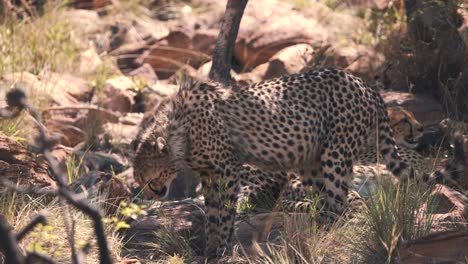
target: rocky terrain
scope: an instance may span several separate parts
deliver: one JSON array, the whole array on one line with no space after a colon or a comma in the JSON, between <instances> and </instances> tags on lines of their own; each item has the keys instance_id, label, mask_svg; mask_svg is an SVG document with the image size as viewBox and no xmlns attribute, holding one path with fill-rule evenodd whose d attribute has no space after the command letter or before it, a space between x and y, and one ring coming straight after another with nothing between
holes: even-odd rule
<instances>
[{"instance_id":1,"label":"rocky terrain","mask_svg":"<svg viewBox=\"0 0 468 264\"><path fill-rule=\"evenodd\" d=\"M120 263L204 263L204 258L198 256L203 250L204 234L203 196L188 197L175 193L167 203L142 201L137 197L139 189L132 176L133 149L131 145L144 114L164 98L175 92L182 75L205 80L211 67L211 58L225 9L225 1L209 0L174 1L134 1L82 0L65 7L46 3L45 14L14 18L15 23L28 23L48 37L43 50L30 48L33 43L24 43L34 60L14 61L10 53L16 50L7 43L27 33L20 27L12 34L2 25L0 40L2 54L0 64L0 107L7 112L6 93L13 88L24 89L32 106L39 110L48 132L61 134L52 152L60 170L75 191L100 205L107 216L115 215L122 201L144 204L144 214L123 218L129 226L111 235L118 243L114 258ZM453 128L440 125L440 121L453 116L448 108L430 93L413 93L411 81L396 70L385 41L391 34L404 33L400 20L386 21L388 15L399 10L398 1L385 0L365 1L317 1L255 0L248 3L241 24L234 51L232 75L237 83L244 84L302 71L312 67L336 66L351 71L377 87L383 87L380 92L388 105L399 105L414 113L416 117L436 139L430 140L433 145L426 153L432 170L451 156L449 143L435 144L442 135L449 135ZM468 179L466 170L462 191L438 184L433 191L439 202L434 210L430 210L432 225L428 234L415 240L397 243L397 263L453 263L467 260ZM37 128L26 112L12 119L0 119L0 176L20 186L34 186L46 191L57 188L57 184L44 157L39 150ZM256 256L264 263L284 263L273 252L285 241L281 234L297 221L306 221L308 214L287 214L280 212L261 212L240 218L236 235L238 243L234 256L221 259L217 263L253 263ZM332 262L349 261L324 250L327 246L345 250L346 239L337 239L320 229L315 242L324 246L303 254L315 262ZM7 216L8 201L17 197L0 184L0 214ZM458 12L463 19L457 30L468 47L468 12L461 6ZM19 208L7 218L16 231L25 223L18 220L22 216ZM468 123L459 122L457 127L465 137L465 153L468 153ZM67 263L67 256L60 256L58 262ZM39 211L38 207L25 216L30 217ZM428 210L427 205L420 208L422 214ZM343 254L352 255L349 246ZM467 93L457 95L468 100ZM380 36L384 30L389 36ZM312 263L302 260L294 263ZM46 58L41 65L41 55ZM94 263L91 257L86 263ZM46 56L53 54L53 60Z\"/></svg>"}]
</instances>

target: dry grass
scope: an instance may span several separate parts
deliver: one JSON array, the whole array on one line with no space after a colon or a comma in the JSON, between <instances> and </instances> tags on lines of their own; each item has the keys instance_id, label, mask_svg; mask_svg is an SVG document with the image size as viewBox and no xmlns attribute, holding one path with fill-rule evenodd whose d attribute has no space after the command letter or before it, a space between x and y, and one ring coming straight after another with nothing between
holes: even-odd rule
<instances>
[{"instance_id":1,"label":"dry grass","mask_svg":"<svg viewBox=\"0 0 468 264\"><path fill-rule=\"evenodd\" d=\"M65 21L59 19L59 13L64 9L51 1L45 7L46 12L43 17L35 18L27 17L19 21L15 14L10 14L0 26L0 74L26 71L34 74L38 74L46 70L57 72L71 71L77 58L77 48L71 40L70 31L71 25Z\"/></svg>"},{"instance_id":2,"label":"dry grass","mask_svg":"<svg viewBox=\"0 0 468 264\"><path fill-rule=\"evenodd\" d=\"M39 214L45 215L48 223L46 228L37 227L34 231L27 235L20 245L23 249L30 251L35 251L49 256L59 263L70 263L71 250L68 241L68 230L72 222L75 222L75 234L76 244L79 248L90 242L90 246L89 253L86 258L87 263L98 263L98 251L96 246L95 237L92 221L81 212L74 209L70 209L57 199L46 195L41 196L24 194L20 194L8 191L0 194L0 214L4 215L16 232L28 223L31 219ZM112 251L113 257L117 260L120 256L120 250L123 244L122 238L108 225L107 232L107 238ZM96 206L101 206L106 201L101 198L97 198L90 202Z\"/></svg>"}]
</instances>

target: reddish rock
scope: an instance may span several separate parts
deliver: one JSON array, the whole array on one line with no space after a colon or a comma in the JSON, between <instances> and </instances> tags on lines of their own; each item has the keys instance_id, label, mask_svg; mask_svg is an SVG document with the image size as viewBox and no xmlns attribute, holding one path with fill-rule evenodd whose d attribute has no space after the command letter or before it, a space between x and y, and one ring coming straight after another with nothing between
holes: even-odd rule
<instances>
[{"instance_id":1,"label":"reddish rock","mask_svg":"<svg viewBox=\"0 0 468 264\"><path fill-rule=\"evenodd\" d=\"M195 31L195 32L192 39L192 45L193 49L203 53L206 54L211 55L213 52L214 47L219 33L219 29L202 29L204 30L199 30Z\"/></svg>"},{"instance_id":2,"label":"reddish rock","mask_svg":"<svg viewBox=\"0 0 468 264\"><path fill-rule=\"evenodd\" d=\"M277 53L267 62L258 66L250 72L245 73L238 76L237 81L256 82L281 76L287 74L292 74L301 72L312 59L313 49L309 44L298 44L287 47L281 50Z\"/></svg>"},{"instance_id":3,"label":"reddish rock","mask_svg":"<svg viewBox=\"0 0 468 264\"><path fill-rule=\"evenodd\" d=\"M105 108L114 111L122 113L126 113L132 111L133 106L136 87L135 83L129 78L124 76L120 76L115 78L109 79L105 82L104 87L104 97L98 94L96 100L100 101L101 105Z\"/></svg>"},{"instance_id":4,"label":"reddish rock","mask_svg":"<svg viewBox=\"0 0 468 264\"><path fill-rule=\"evenodd\" d=\"M57 79L57 75L53 74L39 77L31 73L27 72L19 72L15 73L2 75L0 80L5 87L12 87L13 84L18 87L20 87L25 90L27 94L33 95L37 98L45 97L49 99L54 104L63 106L66 105L73 105L78 103L78 101L72 94L68 93L68 88L62 87L68 82L66 81L62 82Z\"/></svg>"},{"instance_id":5,"label":"reddish rock","mask_svg":"<svg viewBox=\"0 0 468 264\"><path fill-rule=\"evenodd\" d=\"M37 155L31 152L23 145L0 132L0 175L15 184L27 186L46 187L55 188L56 184L49 174L48 169L48 165L45 159L42 155Z\"/></svg>"},{"instance_id":6,"label":"reddish rock","mask_svg":"<svg viewBox=\"0 0 468 264\"><path fill-rule=\"evenodd\" d=\"M424 126L435 125L437 124L446 117L445 112L440 104L434 99L430 96L424 95L416 95L411 93L391 91L381 91L381 95L388 106L401 106L413 113L417 120L421 122Z\"/></svg>"},{"instance_id":7,"label":"reddish rock","mask_svg":"<svg viewBox=\"0 0 468 264\"><path fill-rule=\"evenodd\" d=\"M297 44L304 43L319 45L326 40L328 36L327 32L316 20L306 17L300 12L296 10L288 3L281 1L256 1L255 3L246 7L241 23L239 33L234 52L237 59L242 65L244 70L248 70L268 61L271 57L283 48Z\"/></svg>"},{"instance_id":8,"label":"reddish rock","mask_svg":"<svg viewBox=\"0 0 468 264\"><path fill-rule=\"evenodd\" d=\"M149 49L148 43L144 41L140 41L142 42L137 42L125 45L124 45L113 51L109 53L117 58L117 64L119 68L123 73L127 73L143 65L140 61L138 64L137 60L145 51Z\"/></svg>"},{"instance_id":9,"label":"reddish rock","mask_svg":"<svg viewBox=\"0 0 468 264\"><path fill-rule=\"evenodd\" d=\"M364 78L368 79L372 79L376 71L380 68L384 61L384 56L376 51L372 48L361 45L349 45L345 47L335 47L333 50L332 56L328 56L325 60L324 65L329 66L333 66L346 69Z\"/></svg>"},{"instance_id":10,"label":"reddish rock","mask_svg":"<svg viewBox=\"0 0 468 264\"><path fill-rule=\"evenodd\" d=\"M72 6L76 8L83 9L98 9L103 7L112 3L110 0L75 0L77 1L73 1Z\"/></svg>"},{"instance_id":11,"label":"reddish rock","mask_svg":"<svg viewBox=\"0 0 468 264\"><path fill-rule=\"evenodd\" d=\"M95 106L78 104L73 106L65 107L53 107L46 109L43 113L45 123L49 130L53 132L58 132L62 135L61 140L61 144L69 147L73 147L82 142L88 137L92 130L97 128L108 121L114 123L119 121L120 114L106 109L99 108Z\"/></svg>"},{"instance_id":12,"label":"reddish rock","mask_svg":"<svg viewBox=\"0 0 468 264\"><path fill-rule=\"evenodd\" d=\"M438 203L433 215L433 229L432 227L433 232L440 231L447 231L455 229L463 230L468 227L467 223L468 217L468 197L463 194L448 187L444 185L437 185L432 195L435 195L435 198ZM425 210L426 206L422 208Z\"/></svg>"},{"instance_id":13,"label":"reddish rock","mask_svg":"<svg viewBox=\"0 0 468 264\"><path fill-rule=\"evenodd\" d=\"M127 76L131 77L133 81L137 84L137 82L141 81L144 82L145 86L149 86L153 85L158 81L158 77L151 66L151 65L147 64L143 64L142 66L128 73Z\"/></svg>"},{"instance_id":14,"label":"reddish rock","mask_svg":"<svg viewBox=\"0 0 468 264\"><path fill-rule=\"evenodd\" d=\"M436 233L415 241L404 243L397 251L397 255L399 259L398 263L426 264L427 263L463 263L468 257L468 234L460 232L443 232L439 233Z\"/></svg>"},{"instance_id":15,"label":"reddish rock","mask_svg":"<svg viewBox=\"0 0 468 264\"><path fill-rule=\"evenodd\" d=\"M151 65L159 77L164 79L169 77L175 73L179 69L184 67L184 65L188 65L197 68L204 62L210 58L205 54L186 48L177 47L177 45L173 46L168 46L157 43L149 48L149 50L143 53L136 61L136 63L141 65L147 63Z\"/></svg>"}]
</instances>

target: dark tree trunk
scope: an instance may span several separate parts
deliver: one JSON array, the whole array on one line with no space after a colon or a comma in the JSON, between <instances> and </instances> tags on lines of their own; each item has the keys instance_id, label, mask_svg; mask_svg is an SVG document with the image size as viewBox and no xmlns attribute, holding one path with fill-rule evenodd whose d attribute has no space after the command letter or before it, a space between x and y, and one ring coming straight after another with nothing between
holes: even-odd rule
<instances>
[{"instance_id":1,"label":"dark tree trunk","mask_svg":"<svg viewBox=\"0 0 468 264\"><path fill-rule=\"evenodd\" d=\"M461 17L457 12L458 6L458 0L448 0L444 1L434 0L405 0L408 30L407 34L414 44L414 61L417 72L408 74L412 78L411 82L416 86L412 90L417 93L431 93L445 106L452 118L467 118L468 112L468 65L468 52L467 47L457 30L463 21Z\"/></svg>"},{"instance_id":2,"label":"dark tree trunk","mask_svg":"<svg viewBox=\"0 0 468 264\"><path fill-rule=\"evenodd\" d=\"M230 73L233 53L235 43L239 29L240 23L248 0L228 0L220 31L213 53L213 60L209 75L210 79L220 82L225 85L229 85L233 83Z\"/></svg>"}]
</instances>

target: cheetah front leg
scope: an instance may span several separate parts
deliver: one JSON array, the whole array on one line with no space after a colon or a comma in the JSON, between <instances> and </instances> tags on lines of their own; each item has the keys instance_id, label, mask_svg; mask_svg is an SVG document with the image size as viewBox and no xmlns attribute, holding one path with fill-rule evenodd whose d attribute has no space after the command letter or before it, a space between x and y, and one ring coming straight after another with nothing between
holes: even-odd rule
<instances>
[{"instance_id":1,"label":"cheetah front leg","mask_svg":"<svg viewBox=\"0 0 468 264\"><path fill-rule=\"evenodd\" d=\"M323 176L323 190L329 206L329 210L333 213L340 214L347 208L347 202L349 189L351 185L352 169L352 159L351 155L346 155L350 150L342 149L344 148L336 149L328 148L323 151L321 157L321 169Z\"/></svg>"},{"instance_id":2,"label":"cheetah front leg","mask_svg":"<svg viewBox=\"0 0 468 264\"><path fill-rule=\"evenodd\" d=\"M206 218L205 223L205 238L206 236L205 254L206 256L215 255L216 251L215 247L221 243L220 236L218 231L219 225L219 195L216 188L215 183L214 173L210 173L209 171L200 171L200 176L201 180L205 206L205 214Z\"/></svg>"},{"instance_id":3,"label":"cheetah front leg","mask_svg":"<svg viewBox=\"0 0 468 264\"><path fill-rule=\"evenodd\" d=\"M209 177L212 179L206 186L206 192L205 201L207 217L206 232L207 240L205 251L205 255L209 257L222 256L230 253L231 247L231 241L234 230L234 222L236 214L236 207L239 188L239 181L241 169L240 165L225 165L223 169L215 170L215 175L219 177Z\"/></svg>"}]
</instances>

